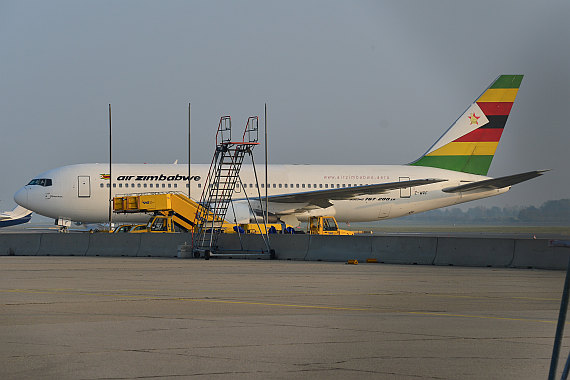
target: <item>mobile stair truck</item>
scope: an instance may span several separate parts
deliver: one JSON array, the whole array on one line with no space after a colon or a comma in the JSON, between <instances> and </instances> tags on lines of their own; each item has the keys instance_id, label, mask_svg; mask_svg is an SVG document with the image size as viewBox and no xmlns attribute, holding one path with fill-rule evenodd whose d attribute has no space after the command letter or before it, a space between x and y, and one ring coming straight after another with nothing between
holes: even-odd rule
<instances>
[{"instance_id":1,"label":"mobile stair truck","mask_svg":"<svg viewBox=\"0 0 570 380\"><path fill-rule=\"evenodd\" d=\"M241 141L232 141L231 134L231 117L223 116L220 120L216 134L216 146L208 174L205 181L199 204L203 206L197 209L196 216L196 224L193 229L192 250L195 257L203 257L208 260L211 256L236 255L242 256L249 255L263 256L268 255L272 259L276 258L274 250L270 248L267 226L262 229L259 225L257 229L263 239L264 247L261 251L248 251L243 248L239 226L236 231L240 236L240 250L221 250L218 246L219 235L224 231L224 222L231 199L236 186L243 187L239 175L245 155L248 154L251 158L256 179L258 183L253 158L252 149L258 144L258 116L249 117ZM255 187L259 189L259 184Z\"/></svg>"}]
</instances>

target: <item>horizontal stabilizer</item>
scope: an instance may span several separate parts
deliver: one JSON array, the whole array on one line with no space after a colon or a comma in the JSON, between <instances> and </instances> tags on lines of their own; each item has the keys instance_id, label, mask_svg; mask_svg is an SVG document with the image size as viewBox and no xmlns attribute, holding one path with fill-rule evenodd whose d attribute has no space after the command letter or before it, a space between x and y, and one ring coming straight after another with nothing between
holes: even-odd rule
<instances>
[{"instance_id":1,"label":"horizontal stabilizer","mask_svg":"<svg viewBox=\"0 0 570 380\"><path fill-rule=\"evenodd\" d=\"M270 196L268 201L278 203L306 203L325 208L332 206L331 200L339 200L352 198L356 196L371 194L380 194L392 190L430 184L445 181L445 179L439 179L429 178L427 179L421 179L397 182L386 183L351 187L331 189L318 190L307 192Z\"/></svg>"},{"instance_id":2,"label":"horizontal stabilizer","mask_svg":"<svg viewBox=\"0 0 570 380\"><path fill-rule=\"evenodd\" d=\"M535 178L548 171L549 170L540 170L536 171L532 171L508 176L473 182L463 185L445 188L441 190L448 193L464 192L475 190L488 190L504 188L510 186Z\"/></svg>"}]
</instances>

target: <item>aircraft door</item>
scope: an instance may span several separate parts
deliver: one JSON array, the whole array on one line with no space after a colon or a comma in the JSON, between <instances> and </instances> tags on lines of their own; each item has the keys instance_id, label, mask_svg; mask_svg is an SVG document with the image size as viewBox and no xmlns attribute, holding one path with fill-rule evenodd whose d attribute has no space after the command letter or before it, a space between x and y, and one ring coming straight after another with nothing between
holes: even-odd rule
<instances>
[{"instance_id":1,"label":"aircraft door","mask_svg":"<svg viewBox=\"0 0 570 380\"><path fill-rule=\"evenodd\" d=\"M90 197L90 176L78 176L78 197Z\"/></svg>"},{"instance_id":2,"label":"aircraft door","mask_svg":"<svg viewBox=\"0 0 570 380\"><path fill-rule=\"evenodd\" d=\"M405 188L401 188L400 191L400 198L410 198L411 196L411 187L407 187ZM399 181L401 182L410 180L410 177L399 177Z\"/></svg>"},{"instance_id":3,"label":"aircraft door","mask_svg":"<svg viewBox=\"0 0 570 380\"><path fill-rule=\"evenodd\" d=\"M393 206L389 203L383 203L382 205L381 203L379 210L378 219L384 219L389 217L391 208Z\"/></svg>"}]
</instances>

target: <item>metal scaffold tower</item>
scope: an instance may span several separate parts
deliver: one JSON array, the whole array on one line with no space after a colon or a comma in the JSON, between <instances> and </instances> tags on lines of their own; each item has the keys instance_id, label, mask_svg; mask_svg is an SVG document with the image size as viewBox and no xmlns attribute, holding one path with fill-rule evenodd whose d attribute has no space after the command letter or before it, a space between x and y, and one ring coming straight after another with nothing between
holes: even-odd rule
<instances>
[{"instance_id":1,"label":"metal scaffold tower","mask_svg":"<svg viewBox=\"0 0 570 380\"><path fill-rule=\"evenodd\" d=\"M241 186L239 175L244 158L246 154L252 155L252 150L258 143L258 116L249 117L241 141L237 142L231 140L231 116L222 116L220 120L216 135L216 147L199 203L203 206L196 211L196 225L194 229L192 241L192 250L196 258L202 256L207 259L217 252L217 244L231 199L236 186ZM268 253L270 248L266 242Z\"/></svg>"}]
</instances>

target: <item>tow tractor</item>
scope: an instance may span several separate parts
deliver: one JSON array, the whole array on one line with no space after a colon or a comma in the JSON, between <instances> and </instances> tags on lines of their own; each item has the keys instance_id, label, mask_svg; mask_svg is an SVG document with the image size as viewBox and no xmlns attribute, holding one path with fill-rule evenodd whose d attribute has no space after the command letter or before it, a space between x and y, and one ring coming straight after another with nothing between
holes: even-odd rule
<instances>
[{"instance_id":1,"label":"tow tractor","mask_svg":"<svg viewBox=\"0 0 570 380\"><path fill-rule=\"evenodd\" d=\"M339 228L335 218L332 216L310 216L308 222L308 233L314 235L353 235L356 233L348 230L343 230Z\"/></svg>"}]
</instances>

